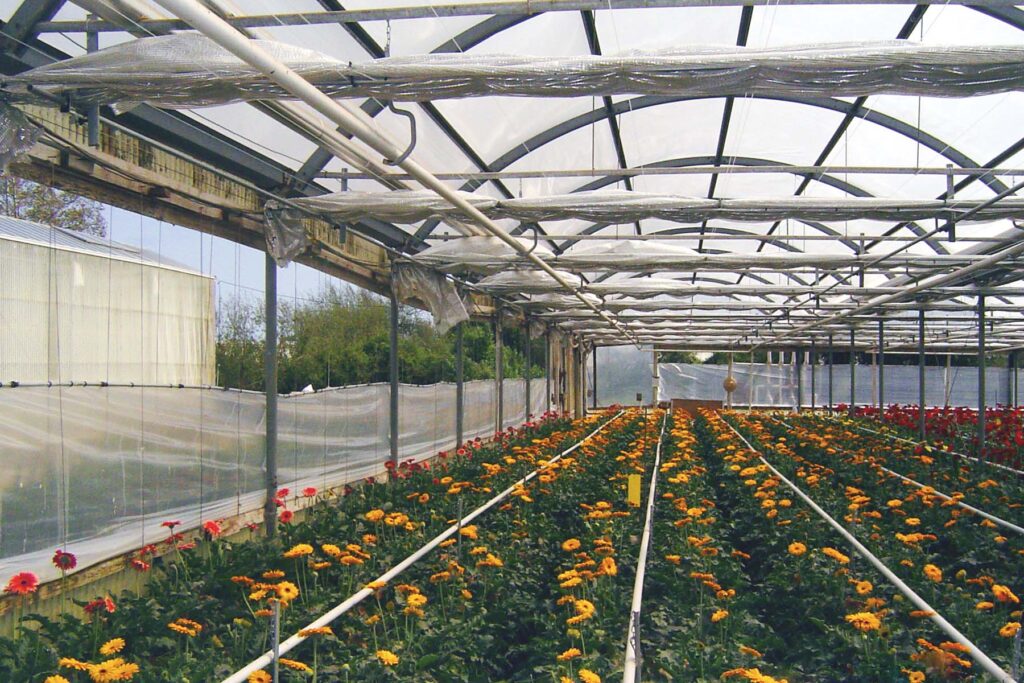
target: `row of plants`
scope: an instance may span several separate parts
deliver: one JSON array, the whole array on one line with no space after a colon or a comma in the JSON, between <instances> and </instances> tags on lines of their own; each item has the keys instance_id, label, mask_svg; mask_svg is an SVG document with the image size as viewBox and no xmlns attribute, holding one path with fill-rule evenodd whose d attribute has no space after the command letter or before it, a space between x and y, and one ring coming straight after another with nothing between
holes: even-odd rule
<instances>
[{"instance_id":1,"label":"row of plants","mask_svg":"<svg viewBox=\"0 0 1024 683\"><path fill-rule=\"evenodd\" d=\"M857 444L846 429L828 431L819 422L789 424L762 414L731 414L729 418L783 475L795 482L828 513L845 524L846 528L942 615L996 662L1009 670L1013 656L1013 638L1021 628L1020 593L1021 546L1019 537L1010 538L992 528L993 523L970 516L960 507L935 495L935 488L913 486L879 471L872 455L888 447L881 445L875 450ZM924 671L937 677L964 677L974 672L971 663L962 651L955 659L944 658L936 662L913 650L914 641L897 643L890 638L889 648L926 663ZM902 622L910 631L930 627L930 614L893 594L884 623Z\"/></svg>"},{"instance_id":2,"label":"row of plants","mask_svg":"<svg viewBox=\"0 0 1024 683\"><path fill-rule=\"evenodd\" d=\"M174 550L159 557L144 551L132 557L135 569L153 573L146 595L99 596L53 621L31 613L31 590L24 590L22 627L14 640L0 640L0 668L6 681L217 681L270 648L275 612L284 636L299 631L307 641L279 660L282 680L329 681L549 681L594 683L621 671L637 540L642 530L641 511L626 500L629 475L648 476L664 413L630 410L571 454L547 465L551 457L613 417L611 412L576 421L549 419L492 445L477 444L431 465L407 463L390 471L387 485L367 484L310 509L304 523L282 525L279 537L235 544L220 538L217 522L208 523L199 539L177 532L171 519L165 544ZM373 579L469 511L539 466L538 477L515 486L510 497L406 571L392 586ZM303 625L364 586L373 590L371 597L326 627L300 632ZM271 681L269 668L250 675L252 683ZM280 491L281 506L291 492Z\"/></svg>"},{"instance_id":3,"label":"row of plants","mask_svg":"<svg viewBox=\"0 0 1024 683\"><path fill-rule=\"evenodd\" d=\"M745 571L742 562L750 556L731 545L730 512L721 508L709 472L705 441L699 444L689 415L677 413L660 469L648 567L646 575L640 635L643 680L712 681L735 676L764 683L780 681L765 672L776 668L764 658L767 651L783 649L783 641L770 625L760 617L759 597Z\"/></svg>"},{"instance_id":4,"label":"row of plants","mask_svg":"<svg viewBox=\"0 0 1024 683\"><path fill-rule=\"evenodd\" d=\"M368 582L454 522L461 509L467 513L611 417L601 414L573 422L551 414L527 426L501 435L491 443L475 441L451 454L443 453L431 464L407 462L389 469L387 485L370 480L335 497L313 491L303 492L321 499L302 524L294 524L284 505L291 492L278 491L282 522L277 537L236 543L223 538L218 520L208 520L195 532L181 533L175 520L166 520L167 538L130 556L130 570L149 573L145 594L98 595L93 601L70 603L60 618L52 619L33 613L39 580L29 572L20 572L8 580L5 599L21 620L13 638L0 638L0 671L9 682L138 680L145 681L215 681L267 649L273 604L280 605L284 633L290 633ZM75 570L75 556L58 550L53 561L66 574Z\"/></svg>"},{"instance_id":5,"label":"row of plants","mask_svg":"<svg viewBox=\"0 0 1024 683\"><path fill-rule=\"evenodd\" d=\"M1024 525L1024 477L1016 477L988 463L967 459L950 454L947 449L929 444L914 444L903 441L894 441L882 435L864 431L859 419L846 417L830 418L820 414L803 413L798 415L770 418L786 429L797 428L827 464L871 468L881 477L886 476L883 467L954 497L958 500L1019 525ZM953 510L954 517L963 514L958 510ZM907 486L894 481L897 487Z\"/></svg>"},{"instance_id":6,"label":"row of plants","mask_svg":"<svg viewBox=\"0 0 1024 683\"><path fill-rule=\"evenodd\" d=\"M985 448L979 449L977 426L978 410L961 406L925 408L925 427L927 436L935 448L955 451L977 455L988 461L995 462L1018 469L1024 469L1024 407L1000 406L987 407L985 413ZM893 428L893 433L916 440L919 436L920 407L913 405L891 404L881 411L875 406L859 406L854 408L854 416L868 420L877 426L880 417L882 423ZM836 408L841 412L845 412L846 406L841 405Z\"/></svg>"}]
</instances>

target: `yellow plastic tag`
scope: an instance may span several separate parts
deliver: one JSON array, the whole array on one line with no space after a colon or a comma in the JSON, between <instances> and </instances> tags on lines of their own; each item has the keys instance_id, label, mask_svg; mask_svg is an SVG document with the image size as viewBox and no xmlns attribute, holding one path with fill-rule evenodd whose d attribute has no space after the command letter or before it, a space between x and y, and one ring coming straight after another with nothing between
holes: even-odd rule
<instances>
[{"instance_id":1,"label":"yellow plastic tag","mask_svg":"<svg viewBox=\"0 0 1024 683\"><path fill-rule=\"evenodd\" d=\"M638 474L628 474L627 499L627 503L632 506L639 507L640 505L641 487L641 476Z\"/></svg>"}]
</instances>

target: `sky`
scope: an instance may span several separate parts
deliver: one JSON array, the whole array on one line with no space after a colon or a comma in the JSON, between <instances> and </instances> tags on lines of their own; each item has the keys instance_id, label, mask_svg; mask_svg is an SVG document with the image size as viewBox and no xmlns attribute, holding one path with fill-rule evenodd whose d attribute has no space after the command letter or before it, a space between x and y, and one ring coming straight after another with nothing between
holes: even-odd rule
<instances>
[{"instance_id":1,"label":"sky","mask_svg":"<svg viewBox=\"0 0 1024 683\"><path fill-rule=\"evenodd\" d=\"M109 236L115 242L143 248L166 260L216 278L218 297L238 295L262 297L264 292L264 256L263 252L214 236L112 207L106 207ZM294 263L278 271L278 299L300 299L314 297L331 283L342 284L341 280L303 265Z\"/></svg>"}]
</instances>

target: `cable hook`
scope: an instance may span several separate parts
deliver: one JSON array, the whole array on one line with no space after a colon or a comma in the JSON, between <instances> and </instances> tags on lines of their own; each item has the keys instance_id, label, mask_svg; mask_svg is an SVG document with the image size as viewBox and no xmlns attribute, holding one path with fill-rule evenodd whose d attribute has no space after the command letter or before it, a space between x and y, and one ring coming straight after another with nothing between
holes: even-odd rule
<instances>
[{"instance_id":1,"label":"cable hook","mask_svg":"<svg viewBox=\"0 0 1024 683\"><path fill-rule=\"evenodd\" d=\"M410 156L417 143L417 127L415 117L411 111L403 110L397 108L392 100L386 100L388 110L397 115L406 117L409 121L410 127L410 142L406 149L401 153L397 159L391 160L386 158L383 160L385 164L393 166L398 166ZM390 19L386 23L386 42L384 52L385 58L390 58L391 54L391 50L392 36Z\"/></svg>"}]
</instances>

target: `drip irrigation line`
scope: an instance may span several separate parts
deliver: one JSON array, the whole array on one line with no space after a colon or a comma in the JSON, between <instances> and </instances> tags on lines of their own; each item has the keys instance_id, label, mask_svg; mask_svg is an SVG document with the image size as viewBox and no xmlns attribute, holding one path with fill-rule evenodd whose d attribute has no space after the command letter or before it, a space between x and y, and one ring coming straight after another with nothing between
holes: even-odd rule
<instances>
[{"instance_id":1,"label":"drip irrigation line","mask_svg":"<svg viewBox=\"0 0 1024 683\"><path fill-rule=\"evenodd\" d=\"M948 501L953 501L960 507L984 518L1017 534L1024 535L1024 528L963 502L937 490L933 487L919 482L884 466L878 465L878 468L887 474L922 489L929 488L931 494ZM770 419L792 430L794 428L783 420L769 416ZM848 450L833 445L838 451L852 455Z\"/></svg>"},{"instance_id":2,"label":"drip irrigation line","mask_svg":"<svg viewBox=\"0 0 1024 683\"><path fill-rule=\"evenodd\" d=\"M919 609L930 614L929 619L954 640L967 648L969 656L989 674L1001 683L1019 683L983 652L932 607L849 532L798 487L783 475L763 457L730 422L722 418L722 420L776 477L785 484L854 548L863 557Z\"/></svg>"},{"instance_id":3,"label":"drip irrigation line","mask_svg":"<svg viewBox=\"0 0 1024 683\"><path fill-rule=\"evenodd\" d=\"M650 540L653 530L654 509L656 504L656 490L661 458L661 453L670 410L665 410L661 432L657 444L646 509L643 535L641 540L633 589L629 623L627 633L623 679L623 683L640 683L642 660L640 650L640 614L642 606L646 567L649 551Z\"/></svg>"},{"instance_id":4,"label":"drip irrigation line","mask_svg":"<svg viewBox=\"0 0 1024 683\"><path fill-rule=\"evenodd\" d=\"M375 579L372 583L382 582L387 583L399 575L457 532L466 524L472 521L505 499L517 488L536 477L542 468L537 468L443 531L416 551ZM310 630L328 625L374 593L373 589L363 588L306 626L301 630ZM245 683L250 675L275 661L275 652L268 651L231 675L223 679L220 683ZM551 465L577 449L599 433L624 414L625 410L619 412L572 446L546 462L544 467ZM285 655L304 641L307 637L295 634L280 644L277 656Z\"/></svg>"},{"instance_id":5,"label":"drip irrigation line","mask_svg":"<svg viewBox=\"0 0 1024 683\"><path fill-rule=\"evenodd\" d=\"M940 450L942 452L1010 472L1019 476L1024 476L1024 471L1013 468L999 463L991 462L972 456L950 450ZM855 429L909 444L925 446L932 448L931 444L924 441L917 441L896 435L888 434L857 425L852 425ZM832 416L826 416L835 421L842 423L839 419Z\"/></svg>"}]
</instances>

